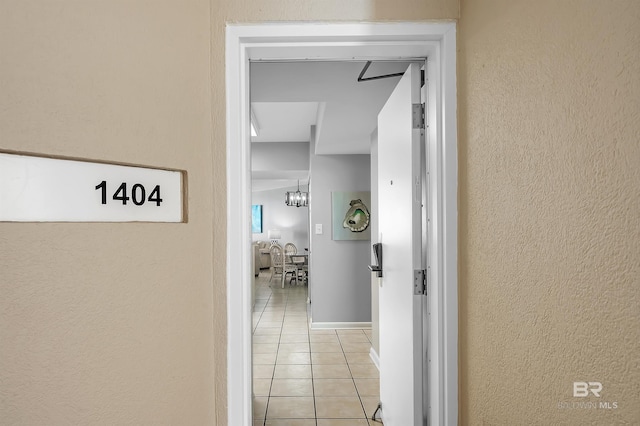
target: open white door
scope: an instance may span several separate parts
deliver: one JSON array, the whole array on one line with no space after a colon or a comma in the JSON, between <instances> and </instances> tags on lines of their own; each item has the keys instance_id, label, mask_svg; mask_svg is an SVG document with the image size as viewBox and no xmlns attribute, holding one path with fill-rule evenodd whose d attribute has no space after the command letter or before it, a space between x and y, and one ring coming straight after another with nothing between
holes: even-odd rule
<instances>
[{"instance_id":1,"label":"open white door","mask_svg":"<svg viewBox=\"0 0 640 426\"><path fill-rule=\"evenodd\" d=\"M405 426L426 424L427 403L425 381L426 368L424 364L423 324L426 305L425 296L414 294L414 271L422 269L422 187L421 144L424 132L420 125L414 122L414 113L422 117L420 93L421 82L419 65L412 63L401 79L378 116L379 218L380 240L382 244L382 277L379 295L380 317L380 378L382 415L385 426Z\"/></svg>"}]
</instances>

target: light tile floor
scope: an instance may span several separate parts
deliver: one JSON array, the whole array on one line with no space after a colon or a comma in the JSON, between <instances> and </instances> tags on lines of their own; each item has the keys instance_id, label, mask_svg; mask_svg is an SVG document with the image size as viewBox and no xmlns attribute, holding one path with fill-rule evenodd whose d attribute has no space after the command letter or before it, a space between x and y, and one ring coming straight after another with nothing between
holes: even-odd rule
<instances>
[{"instance_id":1,"label":"light tile floor","mask_svg":"<svg viewBox=\"0 0 640 426\"><path fill-rule=\"evenodd\" d=\"M253 394L254 426L381 426L382 422L370 420L379 402L379 373L369 356L371 334L369 329L329 330L308 330L307 286L286 284L284 289L280 288L281 281L274 279L269 286L269 271L262 271L256 279L256 300L253 317Z\"/></svg>"}]
</instances>

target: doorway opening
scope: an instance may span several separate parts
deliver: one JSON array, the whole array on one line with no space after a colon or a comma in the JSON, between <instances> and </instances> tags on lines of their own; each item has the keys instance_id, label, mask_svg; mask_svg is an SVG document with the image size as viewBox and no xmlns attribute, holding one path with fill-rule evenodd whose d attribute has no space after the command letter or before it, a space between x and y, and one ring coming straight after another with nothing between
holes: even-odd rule
<instances>
[{"instance_id":1,"label":"doorway opening","mask_svg":"<svg viewBox=\"0 0 640 426\"><path fill-rule=\"evenodd\" d=\"M430 420L432 424L455 424L457 419L457 189L456 113L455 82L455 23L421 23L359 24L292 24L236 25L227 27L226 54L227 132L227 272L227 362L228 420L230 424L251 425L251 408L251 234L250 219L251 195L249 61L254 60L321 60L328 61L362 59L398 60L405 58L428 58L428 73L432 86L428 109L430 127L427 131L433 143L430 168L434 184L430 195L433 205L433 225L436 230L430 240L432 260L431 275L432 288L430 302L431 322L429 346L435 351L430 368Z\"/></svg>"}]
</instances>

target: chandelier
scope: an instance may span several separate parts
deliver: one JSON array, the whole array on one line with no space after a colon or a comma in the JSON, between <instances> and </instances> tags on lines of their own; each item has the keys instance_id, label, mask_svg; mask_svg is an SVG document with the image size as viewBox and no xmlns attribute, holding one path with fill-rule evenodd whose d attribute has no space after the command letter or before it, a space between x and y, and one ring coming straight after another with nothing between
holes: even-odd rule
<instances>
[{"instance_id":1,"label":"chandelier","mask_svg":"<svg viewBox=\"0 0 640 426\"><path fill-rule=\"evenodd\" d=\"M308 192L300 192L299 181L298 179L298 188L296 192L288 191L285 194L285 204L288 206L303 207L307 207L308 205L309 196Z\"/></svg>"}]
</instances>

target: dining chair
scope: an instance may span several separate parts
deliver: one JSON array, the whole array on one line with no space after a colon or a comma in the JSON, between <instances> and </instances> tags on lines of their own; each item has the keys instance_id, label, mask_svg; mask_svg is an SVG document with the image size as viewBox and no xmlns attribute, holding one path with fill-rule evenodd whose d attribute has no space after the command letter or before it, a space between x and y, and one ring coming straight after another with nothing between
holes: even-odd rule
<instances>
[{"instance_id":1,"label":"dining chair","mask_svg":"<svg viewBox=\"0 0 640 426\"><path fill-rule=\"evenodd\" d=\"M269 248L271 260L271 276L269 281L270 283L275 275L283 275L284 256L283 252L283 248L278 244L274 244Z\"/></svg>"},{"instance_id":2,"label":"dining chair","mask_svg":"<svg viewBox=\"0 0 640 426\"><path fill-rule=\"evenodd\" d=\"M295 245L295 244L288 242L290 243L286 243L284 248L285 252L285 255L289 256L297 254L297 248Z\"/></svg>"},{"instance_id":3,"label":"dining chair","mask_svg":"<svg viewBox=\"0 0 640 426\"><path fill-rule=\"evenodd\" d=\"M296 283L307 283L308 275L308 256L304 255L291 255L291 261L296 267Z\"/></svg>"},{"instance_id":4,"label":"dining chair","mask_svg":"<svg viewBox=\"0 0 640 426\"><path fill-rule=\"evenodd\" d=\"M287 257L283 248L276 244L270 248L271 253L272 273L270 280L271 281L275 275L281 275L282 283L282 288L284 288L285 283L285 279L287 275L291 275L291 281L295 278L297 283L297 267L289 261L287 261Z\"/></svg>"}]
</instances>

